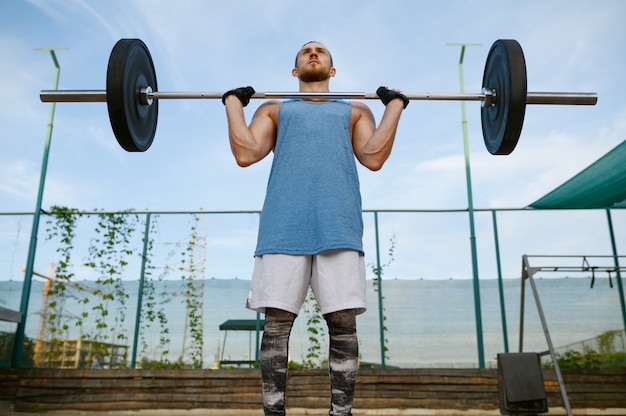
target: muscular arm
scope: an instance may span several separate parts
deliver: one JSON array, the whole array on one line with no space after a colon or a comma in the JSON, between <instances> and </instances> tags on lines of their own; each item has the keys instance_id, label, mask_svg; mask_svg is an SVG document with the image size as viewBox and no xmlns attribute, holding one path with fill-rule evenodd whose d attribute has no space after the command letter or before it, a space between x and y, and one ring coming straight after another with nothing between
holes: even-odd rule
<instances>
[{"instance_id":1,"label":"muscular arm","mask_svg":"<svg viewBox=\"0 0 626 416\"><path fill-rule=\"evenodd\" d=\"M232 95L225 98L225 104L231 149L238 165L242 167L246 167L259 161L269 154L274 149L276 138L277 114L280 103L276 101L269 101L260 106L255 113L249 127L246 123L242 105L238 98Z\"/></svg>"},{"instance_id":2,"label":"muscular arm","mask_svg":"<svg viewBox=\"0 0 626 416\"><path fill-rule=\"evenodd\" d=\"M369 107L361 103L353 103L352 116L352 142L355 155L361 164L371 170L375 171L381 169L383 165L390 155L395 137L398 123L404 107L401 99L393 99L386 107L382 118L377 128L374 117Z\"/></svg>"}]
</instances>

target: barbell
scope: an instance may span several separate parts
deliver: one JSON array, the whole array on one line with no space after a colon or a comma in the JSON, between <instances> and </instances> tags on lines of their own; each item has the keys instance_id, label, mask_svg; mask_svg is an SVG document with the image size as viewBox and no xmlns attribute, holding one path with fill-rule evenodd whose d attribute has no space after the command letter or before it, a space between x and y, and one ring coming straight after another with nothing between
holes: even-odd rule
<instances>
[{"instance_id":1,"label":"barbell","mask_svg":"<svg viewBox=\"0 0 626 416\"><path fill-rule=\"evenodd\" d=\"M158 99L221 99L224 92L158 92L154 64L150 52L144 42L139 39L120 39L113 47L108 63L106 83L106 90L41 90L40 95L41 102L106 102L113 132L120 146L130 152L144 152L152 145L156 131L158 112ZM597 93L528 92L525 58L520 44L514 40L499 39L491 46L485 65L481 92L477 94L460 93L456 94L446 93L433 94L429 93L404 94L411 100L462 101L481 101L481 121L484 141L488 151L495 155L508 155L515 149L520 137L527 104L586 105L596 105ZM363 100L380 98L374 93L346 92L313 93L309 92L257 92L251 97L255 99L346 99Z\"/></svg>"}]
</instances>

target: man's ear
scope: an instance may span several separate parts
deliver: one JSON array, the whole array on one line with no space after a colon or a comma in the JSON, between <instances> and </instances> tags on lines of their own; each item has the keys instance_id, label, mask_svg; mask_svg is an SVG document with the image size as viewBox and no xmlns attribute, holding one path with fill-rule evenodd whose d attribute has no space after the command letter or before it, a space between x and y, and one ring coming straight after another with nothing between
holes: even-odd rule
<instances>
[{"instance_id":1,"label":"man's ear","mask_svg":"<svg viewBox=\"0 0 626 416\"><path fill-rule=\"evenodd\" d=\"M292 76L294 77L298 77L298 72L297 68L293 68L295 69L292 69Z\"/></svg>"},{"instance_id":2,"label":"man's ear","mask_svg":"<svg viewBox=\"0 0 626 416\"><path fill-rule=\"evenodd\" d=\"M336 70L334 67L330 69L329 75L330 77L334 77L336 74Z\"/></svg>"}]
</instances>

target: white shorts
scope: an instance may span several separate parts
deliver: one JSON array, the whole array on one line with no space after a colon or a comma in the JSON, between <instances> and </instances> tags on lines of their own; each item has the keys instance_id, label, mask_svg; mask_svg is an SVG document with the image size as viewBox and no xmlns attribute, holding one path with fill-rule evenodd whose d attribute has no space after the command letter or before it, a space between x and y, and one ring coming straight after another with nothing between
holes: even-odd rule
<instances>
[{"instance_id":1,"label":"white shorts","mask_svg":"<svg viewBox=\"0 0 626 416\"><path fill-rule=\"evenodd\" d=\"M311 287L323 315L329 313L347 309L356 309L357 315L366 311L366 287L364 255L356 250L342 249L325 251L316 255L297 255L269 254L255 257L255 262L250 291L246 303L246 308L265 313L266 308L277 308L298 314L305 300L309 287Z\"/></svg>"}]
</instances>

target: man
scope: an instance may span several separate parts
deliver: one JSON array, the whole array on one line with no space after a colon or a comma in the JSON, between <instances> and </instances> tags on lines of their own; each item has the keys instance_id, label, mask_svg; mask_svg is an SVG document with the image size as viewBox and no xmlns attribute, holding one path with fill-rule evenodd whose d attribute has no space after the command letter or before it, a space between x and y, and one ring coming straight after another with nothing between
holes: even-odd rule
<instances>
[{"instance_id":1,"label":"man","mask_svg":"<svg viewBox=\"0 0 626 416\"><path fill-rule=\"evenodd\" d=\"M358 345L356 329L356 315L365 311L365 271L362 243L363 229L361 201L355 158L370 170L379 170L390 155L401 113L409 100L399 92L381 87L377 92L387 107L377 128L371 111L364 103L343 100L309 99L265 102L257 109L248 127L243 111L254 91L250 86L225 92L223 99L227 116L231 149L238 165L245 167L259 161L273 151L274 156L260 223L251 288L246 307L266 314L260 354L265 415L285 415L285 391L287 376L289 335L294 321L311 286L329 329L329 368L331 387L331 402L330 415L351 415L355 381L358 367ZM308 42L298 51L292 75L298 79L300 92L329 92L329 81L336 73L330 52L320 42Z\"/></svg>"}]
</instances>

